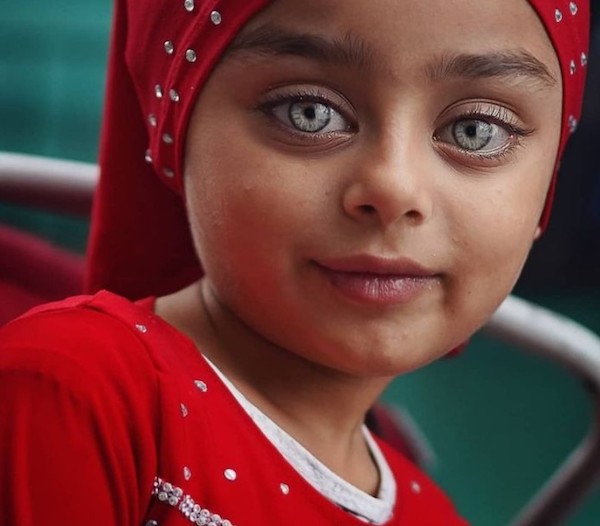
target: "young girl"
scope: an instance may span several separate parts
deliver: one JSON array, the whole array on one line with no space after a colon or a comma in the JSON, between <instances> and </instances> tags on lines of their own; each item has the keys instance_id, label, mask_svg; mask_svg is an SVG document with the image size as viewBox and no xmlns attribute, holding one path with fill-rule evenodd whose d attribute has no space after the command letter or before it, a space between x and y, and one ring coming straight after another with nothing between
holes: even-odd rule
<instances>
[{"instance_id":1,"label":"young girl","mask_svg":"<svg viewBox=\"0 0 600 526\"><path fill-rule=\"evenodd\" d=\"M7 326L0 334L0 505L5 525L184 525L332 524L453 525L466 524L428 477L364 429L364 414L394 377L435 360L461 344L488 318L513 287L532 243L547 223L558 161L579 117L587 61L588 5L584 0L409 1L405 0L118 0L116 8L101 159L101 174L89 258L89 290L110 289L39 308Z\"/></svg>"}]
</instances>

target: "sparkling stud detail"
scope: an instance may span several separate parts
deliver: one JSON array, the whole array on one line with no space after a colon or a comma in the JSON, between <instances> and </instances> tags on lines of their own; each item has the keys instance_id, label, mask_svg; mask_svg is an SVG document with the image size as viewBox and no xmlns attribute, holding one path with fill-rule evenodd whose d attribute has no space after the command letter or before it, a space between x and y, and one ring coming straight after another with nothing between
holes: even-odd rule
<instances>
[{"instance_id":1,"label":"sparkling stud detail","mask_svg":"<svg viewBox=\"0 0 600 526\"><path fill-rule=\"evenodd\" d=\"M165 51L168 55L172 55L174 53L175 49L173 42L169 40L168 40L164 42L164 47Z\"/></svg>"},{"instance_id":2,"label":"sparkling stud detail","mask_svg":"<svg viewBox=\"0 0 600 526\"><path fill-rule=\"evenodd\" d=\"M192 63L196 61L197 60L197 56L196 52L192 49L188 49L187 51L186 49L185 57L188 62Z\"/></svg>"},{"instance_id":3,"label":"sparkling stud detail","mask_svg":"<svg viewBox=\"0 0 600 526\"><path fill-rule=\"evenodd\" d=\"M577 130L578 124L578 122L576 118L572 115L570 115L568 120L568 124L570 132L573 133Z\"/></svg>"},{"instance_id":4,"label":"sparkling stud detail","mask_svg":"<svg viewBox=\"0 0 600 526\"><path fill-rule=\"evenodd\" d=\"M171 135L168 133L164 133L162 137L163 142L166 144L173 144L174 141L172 135Z\"/></svg>"},{"instance_id":5,"label":"sparkling stud detail","mask_svg":"<svg viewBox=\"0 0 600 526\"><path fill-rule=\"evenodd\" d=\"M290 491L290 489L288 485L284 483L280 483L280 489L283 495L288 495Z\"/></svg>"},{"instance_id":6,"label":"sparkling stud detail","mask_svg":"<svg viewBox=\"0 0 600 526\"><path fill-rule=\"evenodd\" d=\"M156 127L157 125L157 118L155 114L151 114L148 116L148 120L149 124L153 127Z\"/></svg>"},{"instance_id":7,"label":"sparkling stud detail","mask_svg":"<svg viewBox=\"0 0 600 526\"><path fill-rule=\"evenodd\" d=\"M237 475L236 471L230 468L229 468L224 471L224 475L226 479L232 481L236 480L237 476Z\"/></svg>"},{"instance_id":8,"label":"sparkling stud detail","mask_svg":"<svg viewBox=\"0 0 600 526\"><path fill-rule=\"evenodd\" d=\"M142 333L146 333L148 330L146 326L142 324L136 324L136 329L140 332Z\"/></svg>"},{"instance_id":9,"label":"sparkling stud detail","mask_svg":"<svg viewBox=\"0 0 600 526\"><path fill-rule=\"evenodd\" d=\"M144 158L146 163L151 164L153 161L150 148L149 150L148 148L145 153L145 157Z\"/></svg>"},{"instance_id":10,"label":"sparkling stud detail","mask_svg":"<svg viewBox=\"0 0 600 526\"><path fill-rule=\"evenodd\" d=\"M150 520L145 523L145 526L158 526L158 522L154 520Z\"/></svg>"},{"instance_id":11,"label":"sparkling stud detail","mask_svg":"<svg viewBox=\"0 0 600 526\"><path fill-rule=\"evenodd\" d=\"M175 176L175 172L171 169L169 168L165 168L163 169L163 173L166 177L171 178L172 178Z\"/></svg>"},{"instance_id":12,"label":"sparkling stud detail","mask_svg":"<svg viewBox=\"0 0 600 526\"><path fill-rule=\"evenodd\" d=\"M587 65L588 61L588 60L587 56L585 52L582 52L581 54L580 61L581 59L581 64L584 68Z\"/></svg>"},{"instance_id":13,"label":"sparkling stud detail","mask_svg":"<svg viewBox=\"0 0 600 526\"><path fill-rule=\"evenodd\" d=\"M576 64L574 60L571 60L570 64L570 68L569 70L571 75L574 75L576 71Z\"/></svg>"},{"instance_id":14,"label":"sparkling stud detail","mask_svg":"<svg viewBox=\"0 0 600 526\"><path fill-rule=\"evenodd\" d=\"M205 392L208 390L208 387L206 383L200 380L195 380L194 382L196 387L200 390L200 391Z\"/></svg>"},{"instance_id":15,"label":"sparkling stud detail","mask_svg":"<svg viewBox=\"0 0 600 526\"><path fill-rule=\"evenodd\" d=\"M156 98L160 99L163 97L163 93L162 88L158 83L154 88L154 91Z\"/></svg>"},{"instance_id":16,"label":"sparkling stud detail","mask_svg":"<svg viewBox=\"0 0 600 526\"><path fill-rule=\"evenodd\" d=\"M184 477L186 481L191 479L192 474L190 468L186 466L185 466L183 470Z\"/></svg>"},{"instance_id":17,"label":"sparkling stud detail","mask_svg":"<svg viewBox=\"0 0 600 526\"><path fill-rule=\"evenodd\" d=\"M215 25L217 25L221 24L222 20L222 16L221 16L220 12L216 11L212 11L210 15L211 22Z\"/></svg>"},{"instance_id":18,"label":"sparkling stud detail","mask_svg":"<svg viewBox=\"0 0 600 526\"><path fill-rule=\"evenodd\" d=\"M578 10L578 7L576 3L574 2L570 2L569 4L569 8L571 13L573 16L577 14Z\"/></svg>"},{"instance_id":19,"label":"sparkling stud detail","mask_svg":"<svg viewBox=\"0 0 600 526\"><path fill-rule=\"evenodd\" d=\"M174 89L170 89L169 92L169 96L170 100L174 102L178 102L180 99L179 93Z\"/></svg>"},{"instance_id":20,"label":"sparkling stud detail","mask_svg":"<svg viewBox=\"0 0 600 526\"><path fill-rule=\"evenodd\" d=\"M181 412L183 417L187 417L188 415L188 410L185 404L181 403L180 406Z\"/></svg>"},{"instance_id":21,"label":"sparkling stud detail","mask_svg":"<svg viewBox=\"0 0 600 526\"><path fill-rule=\"evenodd\" d=\"M563 15L561 11L558 9L556 9L555 12L555 18L556 22L560 23L563 19Z\"/></svg>"},{"instance_id":22,"label":"sparkling stud detail","mask_svg":"<svg viewBox=\"0 0 600 526\"><path fill-rule=\"evenodd\" d=\"M188 494L184 494L182 489L156 476L153 486L152 496L159 501L170 505L186 519L191 523L200 526L234 526L230 520L222 518L219 514L213 513L208 509L203 507ZM146 526L158 526L158 524L146 524Z\"/></svg>"},{"instance_id":23,"label":"sparkling stud detail","mask_svg":"<svg viewBox=\"0 0 600 526\"><path fill-rule=\"evenodd\" d=\"M185 0L184 3L184 7L188 12L192 12L193 11L195 7L195 3L194 0Z\"/></svg>"},{"instance_id":24,"label":"sparkling stud detail","mask_svg":"<svg viewBox=\"0 0 600 526\"><path fill-rule=\"evenodd\" d=\"M411 484L411 488L412 492L416 494L420 494L421 492L421 487L419 483L415 481L414 480Z\"/></svg>"}]
</instances>

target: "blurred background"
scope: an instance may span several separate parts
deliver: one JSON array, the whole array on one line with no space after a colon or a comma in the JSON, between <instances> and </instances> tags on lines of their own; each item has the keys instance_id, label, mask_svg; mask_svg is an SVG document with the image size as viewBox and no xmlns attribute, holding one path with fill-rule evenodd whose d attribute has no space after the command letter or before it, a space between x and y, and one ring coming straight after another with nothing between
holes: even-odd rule
<instances>
[{"instance_id":1,"label":"blurred background","mask_svg":"<svg viewBox=\"0 0 600 526\"><path fill-rule=\"evenodd\" d=\"M477 335L466 352L454 359L445 359L425 369L397 380L385 395L386 401L406 407L424 433L438 458L430 472L452 496L461 512L476 526L504 526L583 437L590 424L593 413L582 384L556 365ZM50 2L34 0L3 4L0 25L0 150L95 162L99 133L111 8L110 0L54 0ZM550 229L536 245L515 293L569 316L600 333L600 17L595 13L587 95L583 120L563 162ZM64 249L83 254L88 228L87 220L21 207L4 201L0 192L0 225L32 233ZM600 491L595 492L567 524L571 526L591 526L600 524ZM0 253L0 266L10 264L10 254Z\"/></svg>"}]
</instances>

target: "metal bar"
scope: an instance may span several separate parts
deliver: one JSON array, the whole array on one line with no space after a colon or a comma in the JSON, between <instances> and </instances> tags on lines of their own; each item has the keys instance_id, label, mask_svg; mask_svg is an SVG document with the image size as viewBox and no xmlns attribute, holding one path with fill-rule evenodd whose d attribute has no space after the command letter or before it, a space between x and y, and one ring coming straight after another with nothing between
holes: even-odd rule
<instances>
[{"instance_id":1,"label":"metal bar","mask_svg":"<svg viewBox=\"0 0 600 526\"><path fill-rule=\"evenodd\" d=\"M28 155L0 152L0 200L11 203L43 209L54 212L71 214L89 217L91 213L92 199L98 178L98 167L94 164L62 160Z\"/></svg>"},{"instance_id":2,"label":"metal bar","mask_svg":"<svg viewBox=\"0 0 600 526\"><path fill-rule=\"evenodd\" d=\"M562 524L575 510L600 481L600 338L591 331L567 318L510 295L505 301L484 328L485 332L508 343L513 344L561 364L583 379L593 398L594 414L591 428L584 440L571 454L555 474L515 518L511 526L552 526Z\"/></svg>"}]
</instances>

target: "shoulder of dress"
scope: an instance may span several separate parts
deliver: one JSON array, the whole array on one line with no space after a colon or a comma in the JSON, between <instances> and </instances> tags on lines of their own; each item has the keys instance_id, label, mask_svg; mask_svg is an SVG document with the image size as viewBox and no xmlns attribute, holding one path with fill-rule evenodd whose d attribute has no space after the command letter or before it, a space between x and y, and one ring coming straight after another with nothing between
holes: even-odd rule
<instances>
[{"instance_id":1,"label":"shoulder of dress","mask_svg":"<svg viewBox=\"0 0 600 526\"><path fill-rule=\"evenodd\" d=\"M151 381L156 374L156 361L152 355L152 346L146 337L154 317L151 312L119 296L104 291L93 296L77 296L37 307L0 329L0 372L5 371L41 374L61 381L78 376L88 381L121 382L135 379L138 386L145 375Z\"/></svg>"}]
</instances>

